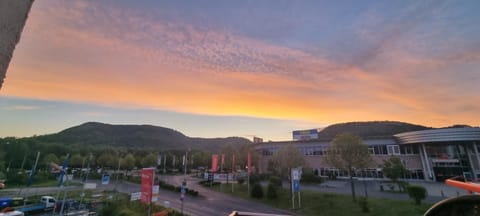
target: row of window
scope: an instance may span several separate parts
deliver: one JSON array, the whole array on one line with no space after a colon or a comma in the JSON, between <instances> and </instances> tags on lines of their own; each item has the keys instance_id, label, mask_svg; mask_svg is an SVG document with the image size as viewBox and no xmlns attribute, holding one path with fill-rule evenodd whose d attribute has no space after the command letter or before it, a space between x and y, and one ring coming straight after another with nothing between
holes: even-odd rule
<instances>
[{"instance_id":1,"label":"row of window","mask_svg":"<svg viewBox=\"0 0 480 216\"><path fill-rule=\"evenodd\" d=\"M318 168L317 171L319 176L330 177L349 177L348 173L346 170L342 170L334 168ZM365 169L363 170L359 170L354 173L353 172L353 177L372 178L384 178L383 172L381 170L375 169ZM403 179L424 179L424 175L423 170L419 169L417 170L411 170L402 176Z\"/></svg>"},{"instance_id":2,"label":"row of window","mask_svg":"<svg viewBox=\"0 0 480 216\"><path fill-rule=\"evenodd\" d=\"M405 145L407 146L391 145L374 145L369 147L370 154L375 155L409 155L418 154L418 147L411 146ZM320 156L324 154L324 151L329 147L323 146L318 147L302 147L299 149L303 155L308 156ZM270 156L274 154L279 148L269 148L261 150L261 155L266 156Z\"/></svg>"}]
</instances>

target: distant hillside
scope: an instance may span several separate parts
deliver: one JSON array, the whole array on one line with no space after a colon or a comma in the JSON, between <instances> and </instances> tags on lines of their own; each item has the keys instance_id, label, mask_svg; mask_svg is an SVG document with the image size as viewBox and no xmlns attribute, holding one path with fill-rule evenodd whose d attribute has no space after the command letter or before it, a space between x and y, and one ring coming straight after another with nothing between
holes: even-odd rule
<instances>
[{"instance_id":1,"label":"distant hillside","mask_svg":"<svg viewBox=\"0 0 480 216\"><path fill-rule=\"evenodd\" d=\"M330 140L334 138L337 134L344 133L349 133L357 135L363 138L385 137L389 137L395 134L412 131L431 129L431 128L423 126L400 122L392 121L374 121L370 122L355 122L343 123L331 125L325 128L319 132L319 139L326 139Z\"/></svg>"},{"instance_id":2,"label":"distant hillside","mask_svg":"<svg viewBox=\"0 0 480 216\"><path fill-rule=\"evenodd\" d=\"M54 134L39 136L34 138L40 141L52 143L63 143L67 145L99 145L116 147L137 148L164 150L184 150L188 148L195 150L218 150L222 146L228 144L238 145L251 143L247 139L238 137L220 138L191 138L173 129L149 125L113 125L94 122L84 123L84 124L66 129L58 133Z\"/></svg>"}]
</instances>

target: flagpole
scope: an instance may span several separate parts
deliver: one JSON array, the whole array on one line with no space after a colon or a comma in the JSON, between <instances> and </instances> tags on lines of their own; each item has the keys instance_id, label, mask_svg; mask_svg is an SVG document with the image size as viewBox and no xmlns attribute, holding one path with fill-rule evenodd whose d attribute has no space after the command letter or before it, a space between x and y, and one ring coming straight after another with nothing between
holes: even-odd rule
<instances>
[{"instance_id":1,"label":"flagpole","mask_svg":"<svg viewBox=\"0 0 480 216\"><path fill-rule=\"evenodd\" d=\"M234 184L233 186L234 177L235 169L234 171L235 164L234 166L235 162L235 154L233 154L232 157L232 182L231 180L232 184L232 193L234 193Z\"/></svg>"}]
</instances>

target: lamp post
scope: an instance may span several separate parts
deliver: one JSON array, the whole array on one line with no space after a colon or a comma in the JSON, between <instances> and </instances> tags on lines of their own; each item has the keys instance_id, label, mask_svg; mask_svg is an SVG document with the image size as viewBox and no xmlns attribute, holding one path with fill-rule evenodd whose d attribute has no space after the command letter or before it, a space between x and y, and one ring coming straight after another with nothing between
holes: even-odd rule
<instances>
[{"instance_id":1,"label":"lamp post","mask_svg":"<svg viewBox=\"0 0 480 216\"><path fill-rule=\"evenodd\" d=\"M182 183L181 190L181 213L183 216L184 203L184 199L186 191L186 178L187 170L188 156L188 152L191 150L189 149L185 152L185 156L183 161L184 163L184 179Z\"/></svg>"}]
</instances>

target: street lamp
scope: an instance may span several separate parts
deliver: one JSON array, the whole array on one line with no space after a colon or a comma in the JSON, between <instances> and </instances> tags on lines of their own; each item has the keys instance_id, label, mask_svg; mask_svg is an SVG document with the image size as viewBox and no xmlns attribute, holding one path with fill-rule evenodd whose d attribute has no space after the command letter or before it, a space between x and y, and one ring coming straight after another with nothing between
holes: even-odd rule
<instances>
[{"instance_id":1,"label":"street lamp","mask_svg":"<svg viewBox=\"0 0 480 216\"><path fill-rule=\"evenodd\" d=\"M181 190L181 213L183 216L184 200L184 199L186 191L186 176L187 170L188 156L188 152L192 149L188 149L185 153L185 156L183 161L184 163L184 179L182 183Z\"/></svg>"}]
</instances>

